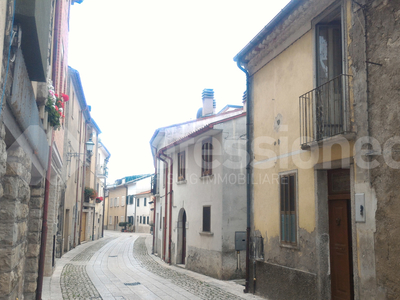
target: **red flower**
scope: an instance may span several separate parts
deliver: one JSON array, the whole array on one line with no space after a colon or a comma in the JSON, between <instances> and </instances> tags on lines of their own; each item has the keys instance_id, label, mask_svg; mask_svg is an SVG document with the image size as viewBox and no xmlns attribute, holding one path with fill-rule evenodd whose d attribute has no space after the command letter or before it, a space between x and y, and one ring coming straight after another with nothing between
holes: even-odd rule
<instances>
[{"instance_id":1,"label":"red flower","mask_svg":"<svg viewBox=\"0 0 400 300\"><path fill-rule=\"evenodd\" d=\"M65 102L69 100L69 96L63 93L62 94L61 96Z\"/></svg>"},{"instance_id":2,"label":"red flower","mask_svg":"<svg viewBox=\"0 0 400 300\"><path fill-rule=\"evenodd\" d=\"M60 116L62 116L62 112L60 110L59 112Z\"/></svg>"},{"instance_id":3,"label":"red flower","mask_svg":"<svg viewBox=\"0 0 400 300\"><path fill-rule=\"evenodd\" d=\"M55 95L58 99L58 94L56 94Z\"/></svg>"},{"instance_id":4,"label":"red flower","mask_svg":"<svg viewBox=\"0 0 400 300\"><path fill-rule=\"evenodd\" d=\"M58 111L59 110L58 106L55 106L55 110Z\"/></svg>"}]
</instances>

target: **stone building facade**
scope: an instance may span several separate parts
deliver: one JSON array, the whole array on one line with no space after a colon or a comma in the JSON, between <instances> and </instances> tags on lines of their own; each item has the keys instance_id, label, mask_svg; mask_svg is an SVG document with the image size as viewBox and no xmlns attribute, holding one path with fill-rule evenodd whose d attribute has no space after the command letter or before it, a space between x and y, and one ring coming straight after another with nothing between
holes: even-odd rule
<instances>
[{"instance_id":1,"label":"stone building facade","mask_svg":"<svg viewBox=\"0 0 400 300\"><path fill-rule=\"evenodd\" d=\"M49 93L51 83L58 94L65 93L65 77L67 65L69 7L72 1L36 0L23 1L7 0L0 3L0 19L4 21L0 26L0 68L1 72L0 81L1 96L0 119L0 210L0 299L34 299L40 296L43 274L51 275L54 266L59 233L60 208L63 201L64 184L61 172L63 165L63 121L57 134L48 121L48 113L45 108Z\"/></svg>"},{"instance_id":2,"label":"stone building facade","mask_svg":"<svg viewBox=\"0 0 400 300\"><path fill-rule=\"evenodd\" d=\"M399 46L400 5L398 1L370 0L356 1L308 0L300 1L292 0L234 59L247 76L248 94L248 137L253 143L253 148L248 148L251 159L251 182L248 186L249 220L250 238L246 290L273 299L396 299L400 297L398 272L400 265L398 256L393 254L399 246L400 240L395 234L399 229L399 196L397 184L399 173L399 108L398 101L399 59L396 53Z\"/></svg>"}]
</instances>

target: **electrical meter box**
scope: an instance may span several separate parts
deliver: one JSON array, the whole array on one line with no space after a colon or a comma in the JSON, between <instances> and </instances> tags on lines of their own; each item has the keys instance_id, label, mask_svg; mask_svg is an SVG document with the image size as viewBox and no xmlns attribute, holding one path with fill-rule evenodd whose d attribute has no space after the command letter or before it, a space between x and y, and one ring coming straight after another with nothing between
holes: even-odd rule
<instances>
[{"instance_id":1,"label":"electrical meter box","mask_svg":"<svg viewBox=\"0 0 400 300\"><path fill-rule=\"evenodd\" d=\"M246 231L236 231L235 234L235 250L237 251L241 251L246 250L247 239L247 235Z\"/></svg>"}]
</instances>

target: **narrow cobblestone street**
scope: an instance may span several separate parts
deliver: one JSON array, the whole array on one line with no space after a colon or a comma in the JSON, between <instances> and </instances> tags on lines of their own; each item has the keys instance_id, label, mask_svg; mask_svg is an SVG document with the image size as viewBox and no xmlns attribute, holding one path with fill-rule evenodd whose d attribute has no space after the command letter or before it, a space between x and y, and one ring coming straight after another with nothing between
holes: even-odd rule
<instances>
[{"instance_id":1,"label":"narrow cobblestone street","mask_svg":"<svg viewBox=\"0 0 400 300\"><path fill-rule=\"evenodd\" d=\"M52 277L45 278L43 294L43 300L80 299L176 299L230 299L234 300L243 299L263 299L253 295L243 294L243 287L231 281L222 281L189 271L179 267L167 265L158 258L150 254L152 237L148 235L105 231L105 238L96 241L84 243L66 254L56 261L56 268Z\"/></svg>"}]
</instances>

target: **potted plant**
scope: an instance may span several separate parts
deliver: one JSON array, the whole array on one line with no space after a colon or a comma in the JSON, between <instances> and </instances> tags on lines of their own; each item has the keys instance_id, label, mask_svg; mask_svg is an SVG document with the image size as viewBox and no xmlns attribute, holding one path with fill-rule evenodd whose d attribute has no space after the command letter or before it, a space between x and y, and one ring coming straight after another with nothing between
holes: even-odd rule
<instances>
[{"instance_id":1,"label":"potted plant","mask_svg":"<svg viewBox=\"0 0 400 300\"><path fill-rule=\"evenodd\" d=\"M87 202L89 202L89 198L91 199L95 199L97 197L97 193L96 190L93 189L89 187L85 187L84 195L86 203Z\"/></svg>"},{"instance_id":2,"label":"potted plant","mask_svg":"<svg viewBox=\"0 0 400 300\"><path fill-rule=\"evenodd\" d=\"M96 197L96 203L101 203L102 200L103 202L103 197Z\"/></svg>"},{"instance_id":3,"label":"potted plant","mask_svg":"<svg viewBox=\"0 0 400 300\"><path fill-rule=\"evenodd\" d=\"M62 93L61 96L55 93L54 88L51 81L49 81L48 84L48 96L47 100L45 104L45 110L48 114L48 121L51 127L55 129L59 129L61 126L61 122L64 117L65 117L63 112L64 110L64 105L69 99L68 95Z\"/></svg>"},{"instance_id":4,"label":"potted plant","mask_svg":"<svg viewBox=\"0 0 400 300\"><path fill-rule=\"evenodd\" d=\"M119 226L121 227L125 227L122 229L121 228L121 232L125 232L126 230L126 226L130 223L126 222L119 222Z\"/></svg>"}]
</instances>

